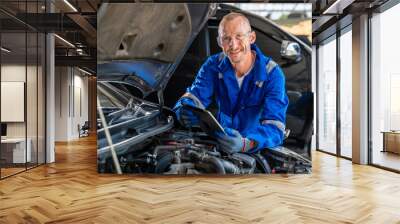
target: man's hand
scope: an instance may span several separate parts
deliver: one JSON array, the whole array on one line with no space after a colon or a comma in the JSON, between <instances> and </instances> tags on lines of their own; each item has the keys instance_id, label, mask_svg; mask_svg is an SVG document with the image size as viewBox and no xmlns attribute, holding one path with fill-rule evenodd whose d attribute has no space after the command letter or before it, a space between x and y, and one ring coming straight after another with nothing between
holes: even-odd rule
<instances>
[{"instance_id":1,"label":"man's hand","mask_svg":"<svg viewBox=\"0 0 400 224\"><path fill-rule=\"evenodd\" d=\"M241 136L241 134L236 130L229 128L224 128L226 135L219 133L217 136L217 140L220 144L222 150L228 153L245 152L249 150L253 147L254 147L250 140Z\"/></svg>"},{"instance_id":2,"label":"man's hand","mask_svg":"<svg viewBox=\"0 0 400 224\"><path fill-rule=\"evenodd\" d=\"M181 105L177 108L175 112L178 120L181 124L183 126L187 128L189 128L196 125L199 125L199 121L198 117L191 112L186 109L183 108L184 103L185 104L195 106L195 105L191 99L187 98L182 98L181 102L180 103Z\"/></svg>"}]
</instances>

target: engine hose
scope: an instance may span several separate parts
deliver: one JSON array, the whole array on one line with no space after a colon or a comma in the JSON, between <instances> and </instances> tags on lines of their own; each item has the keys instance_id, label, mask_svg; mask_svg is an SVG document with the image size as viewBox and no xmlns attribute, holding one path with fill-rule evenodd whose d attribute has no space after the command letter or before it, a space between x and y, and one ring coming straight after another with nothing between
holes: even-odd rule
<instances>
[{"instance_id":1,"label":"engine hose","mask_svg":"<svg viewBox=\"0 0 400 224\"><path fill-rule=\"evenodd\" d=\"M220 160L222 163L226 172L226 173L233 174L240 174L240 171L238 167L234 164L228 161L224 160Z\"/></svg>"},{"instance_id":2,"label":"engine hose","mask_svg":"<svg viewBox=\"0 0 400 224\"><path fill-rule=\"evenodd\" d=\"M196 139L195 142L199 144L206 144L216 146L218 145L218 142L213 140L212 140Z\"/></svg>"},{"instance_id":3,"label":"engine hose","mask_svg":"<svg viewBox=\"0 0 400 224\"><path fill-rule=\"evenodd\" d=\"M149 164L150 162L151 161L147 158L137 158L133 159L130 159L125 161L129 164L134 164L138 163L145 164Z\"/></svg>"},{"instance_id":4,"label":"engine hose","mask_svg":"<svg viewBox=\"0 0 400 224\"><path fill-rule=\"evenodd\" d=\"M153 153L153 154L157 156L160 152L160 151L167 150L176 150L177 148L177 146L173 145L159 145L155 147Z\"/></svg>"},{"instance_id":5,"label":"engine hose","mask_svg":"<svg viewBox=\"0 0 400 224\"><path fill-rule=\"evenodd\" d=\"M197 161L201 160L201 157L200 153L197 152L192 150L190 150L187 152L193 162L199 162Z\"/></svg>"},{"instance_id":6,"label":"engine hose","mask_svg":"<svg viewBox=\"0 0 400 224\"><path fill-rule=\"evenodd\" d=\"M189 157L190 156L193 161L199 161L206 164L210 164L214 169L216 173L221 174L226 174L225 167L223 163L223 160L221 160L213 156L209 156L207 155L203 156L199 153L195 151L191 150L189 151L188 152ZM230 168L232 167L227 167Z\"/></svg>"},{"instance_id":7,"label":"engine hose","mask_svg":"<svg viewBox=\"0 0 400 224\"><path fill-rule=\"evenodd\" d=\"M256 164L256 160L252 157L249 155L242 153L235 153L230 156L233 159L238 160L242 162L244 167L249 168L255 168Z\"/></svg>"},{"instance_id":8,"label":"engine hose","mask_svg":"<svg viewBox=\"0 0 400 224\"><path fill-rule=\"evenodd\" d=\"M205 140L201 139L203 140L196 140L196 142L200 144L204 144L213 145L216 149L216 150L220 155L220 146L218 142L213 140Z\"/></svg>"},{"instance_id":9,"label":"engine hose","mask_svg":"<svg viewBox=\"0 0 400 224\"><path fill-rule=\"evenodd\" d=\"M207 151L207 154L217 157L221 157L221 153L217 151Z\"/></svg>"},{"instance_id":10,"label":"engine hose","mask_svg":"<svg viewBox=\"0 0 400 224\"><path fill-rule=\"evenodd\" d=\"M222 162L218 158L210 156L207 156L203 158L203 162L212 164L217 174L226 174L224 166Z\"/></svg>"},{"instance_id":11,"label":"engine hose","mask_svg":"<svg viewBox=\"0 0 400 224\"><path fill-rule=\"evenodd\" d=\"M255 154L251 154L256 160L257 164L257 168L263 172L263 173L270 174L272 173L272 171L266 159L259 153L253 153Z\"/></svg>"},{"instance_id":12,"label":"engine hose","mask_svg":"<svg viewBox=\"0 0 400 224\"><path fill-rule=\"evenodd\" d=\"M166 152L157 156L157 163L154 169L154 173L160 174L166 172L166 170L171 164L174 158L174 154L171 152Z\"/></svg>"}]
</instances>

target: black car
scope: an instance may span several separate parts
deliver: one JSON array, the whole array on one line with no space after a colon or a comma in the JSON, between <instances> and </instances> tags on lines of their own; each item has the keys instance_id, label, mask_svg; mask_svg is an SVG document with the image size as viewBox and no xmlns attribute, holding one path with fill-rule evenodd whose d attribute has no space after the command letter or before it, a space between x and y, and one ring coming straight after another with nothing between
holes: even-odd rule
<instances>
[{"instance_id":1,"label":"black car","mask_svg":"<svg viewBox=\"0 0 400 224\"><path fill-rule=\"evenodd\" d=\"M129 173L188 174L216 173L221 174L282 173L309 173L311 169L311 161L310 148L313 129L313 95L311 91L311 47L295 37L284 31L267 19L225 4L156 4L152 3L132 4L114 4L110 3L101 5L98 15L98 98L99 105L98 121L98 170L102 173L116 172ZM221 51L216 42L218 25L223 16L232 11L237 11L246 15L257 35L256 43L263 52L274 59L282 68L286 77L286 87L290 102L288 107L286 124L287 136L283 145L254 154L239 153L227 154L221 151L217 142L200 128L185 129L179 125L171 108L191 84L198 70L207 57ZM215 113L218 109L214 104L207 108Z\"/></svg>"}]
</instances>

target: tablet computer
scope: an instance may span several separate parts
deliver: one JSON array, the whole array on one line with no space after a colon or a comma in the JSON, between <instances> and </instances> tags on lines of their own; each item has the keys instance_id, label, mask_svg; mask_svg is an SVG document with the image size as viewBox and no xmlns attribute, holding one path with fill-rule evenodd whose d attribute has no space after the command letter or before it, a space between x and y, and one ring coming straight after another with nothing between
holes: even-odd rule
<instances>
[{"instance_id":1,"label":"tablet computer","mask_svg":"<svg viewBox=\"0 0 400 224\"><path fill-rule=\"evenodd\" d=\"M215 132L221 132L225 134L226 134L225 130L224 129L210 111L196 107L187 104L183 104L183 108L188 110L192 112L199 118L200 124L201 129L210 135L215 135Z\"/></svg>"}]
</instances>

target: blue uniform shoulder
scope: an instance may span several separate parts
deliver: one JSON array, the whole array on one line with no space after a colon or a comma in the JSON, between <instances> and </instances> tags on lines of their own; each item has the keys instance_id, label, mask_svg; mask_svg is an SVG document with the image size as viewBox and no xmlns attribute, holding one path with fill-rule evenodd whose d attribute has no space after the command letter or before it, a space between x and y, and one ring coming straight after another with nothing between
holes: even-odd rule
<instances>
[{"instance_id":1,"label":"blue uniform shoulder","mask_svg":"<svg viewBox=\"0 0 400 224\"><path fill-rule=\"evenodd\" d=\"M217 67L220 62L221 55L218 53L219 54L215 54L210 56L204 61L203 66L207 66L208 68L213 67Z\"/></svg>"},{"instance_id":2,"label":"blue uniform shoulder","mask_svg":"<svg viewBox=\"0 0 400 224\"><path fill-rule=\"evenodd\" d=\"M225 57L226 56L222 53L219 53L212 55L208 57L206 61L204 62L203 67L203 68L207 68L210 71L217 73L220 71L220 67L222 63L223 65L223 61Z\"/></svg>"},{"instance_id":3,"label":"blue uniform shoulder","mask_svg":"<svg viewBox=\"0 0 400 224\"><path fill-rule=\"evenodd\" d=\"M219 52L221 53L212 54L214 55L209 56L208 60L218 64L220 62L224 59L224 55L225 56L223 52Z\"/></svg>"},{"instance_id":4,"label":"blue uniform shoulder","mask_svg":"<svg viewBox=\"0 0 400 224\"><path fill-rule=\"evenodd\" d=\"M284 85L285 81L285 76L283 71L279 65L279 64L275 62L272 58L265 56L265 62L266 78L268 85L266 86L270 86L271 83L273 86L278 85Z\"/></svg>"},{"instance_id":5,"label":"blue uniform shoulder","mask_svg":"<svg viewBox=\"0 0 400 224\"><path fill-rule=\"evenodd\" d=\"M272 58L265 56L264 56L266 64L265 67L266 65L265 69L266 68L267 75L271 75L277 68L280 69L280 67Z\"/></svg>"},{"instance_id":6,"label":"blue uniform shoulder","mask_svg":"<svg viewBox=\"0 0 400 224\"><path fill-rule=\"evenodd\" d=\"M205 75L208 77L214 77L219 74L218 73L219 70L218 67L220 63L219 60L219 54L216 54L209 56L203 63L198 73L199 74Z\"/></svg>"}]
</instances>

